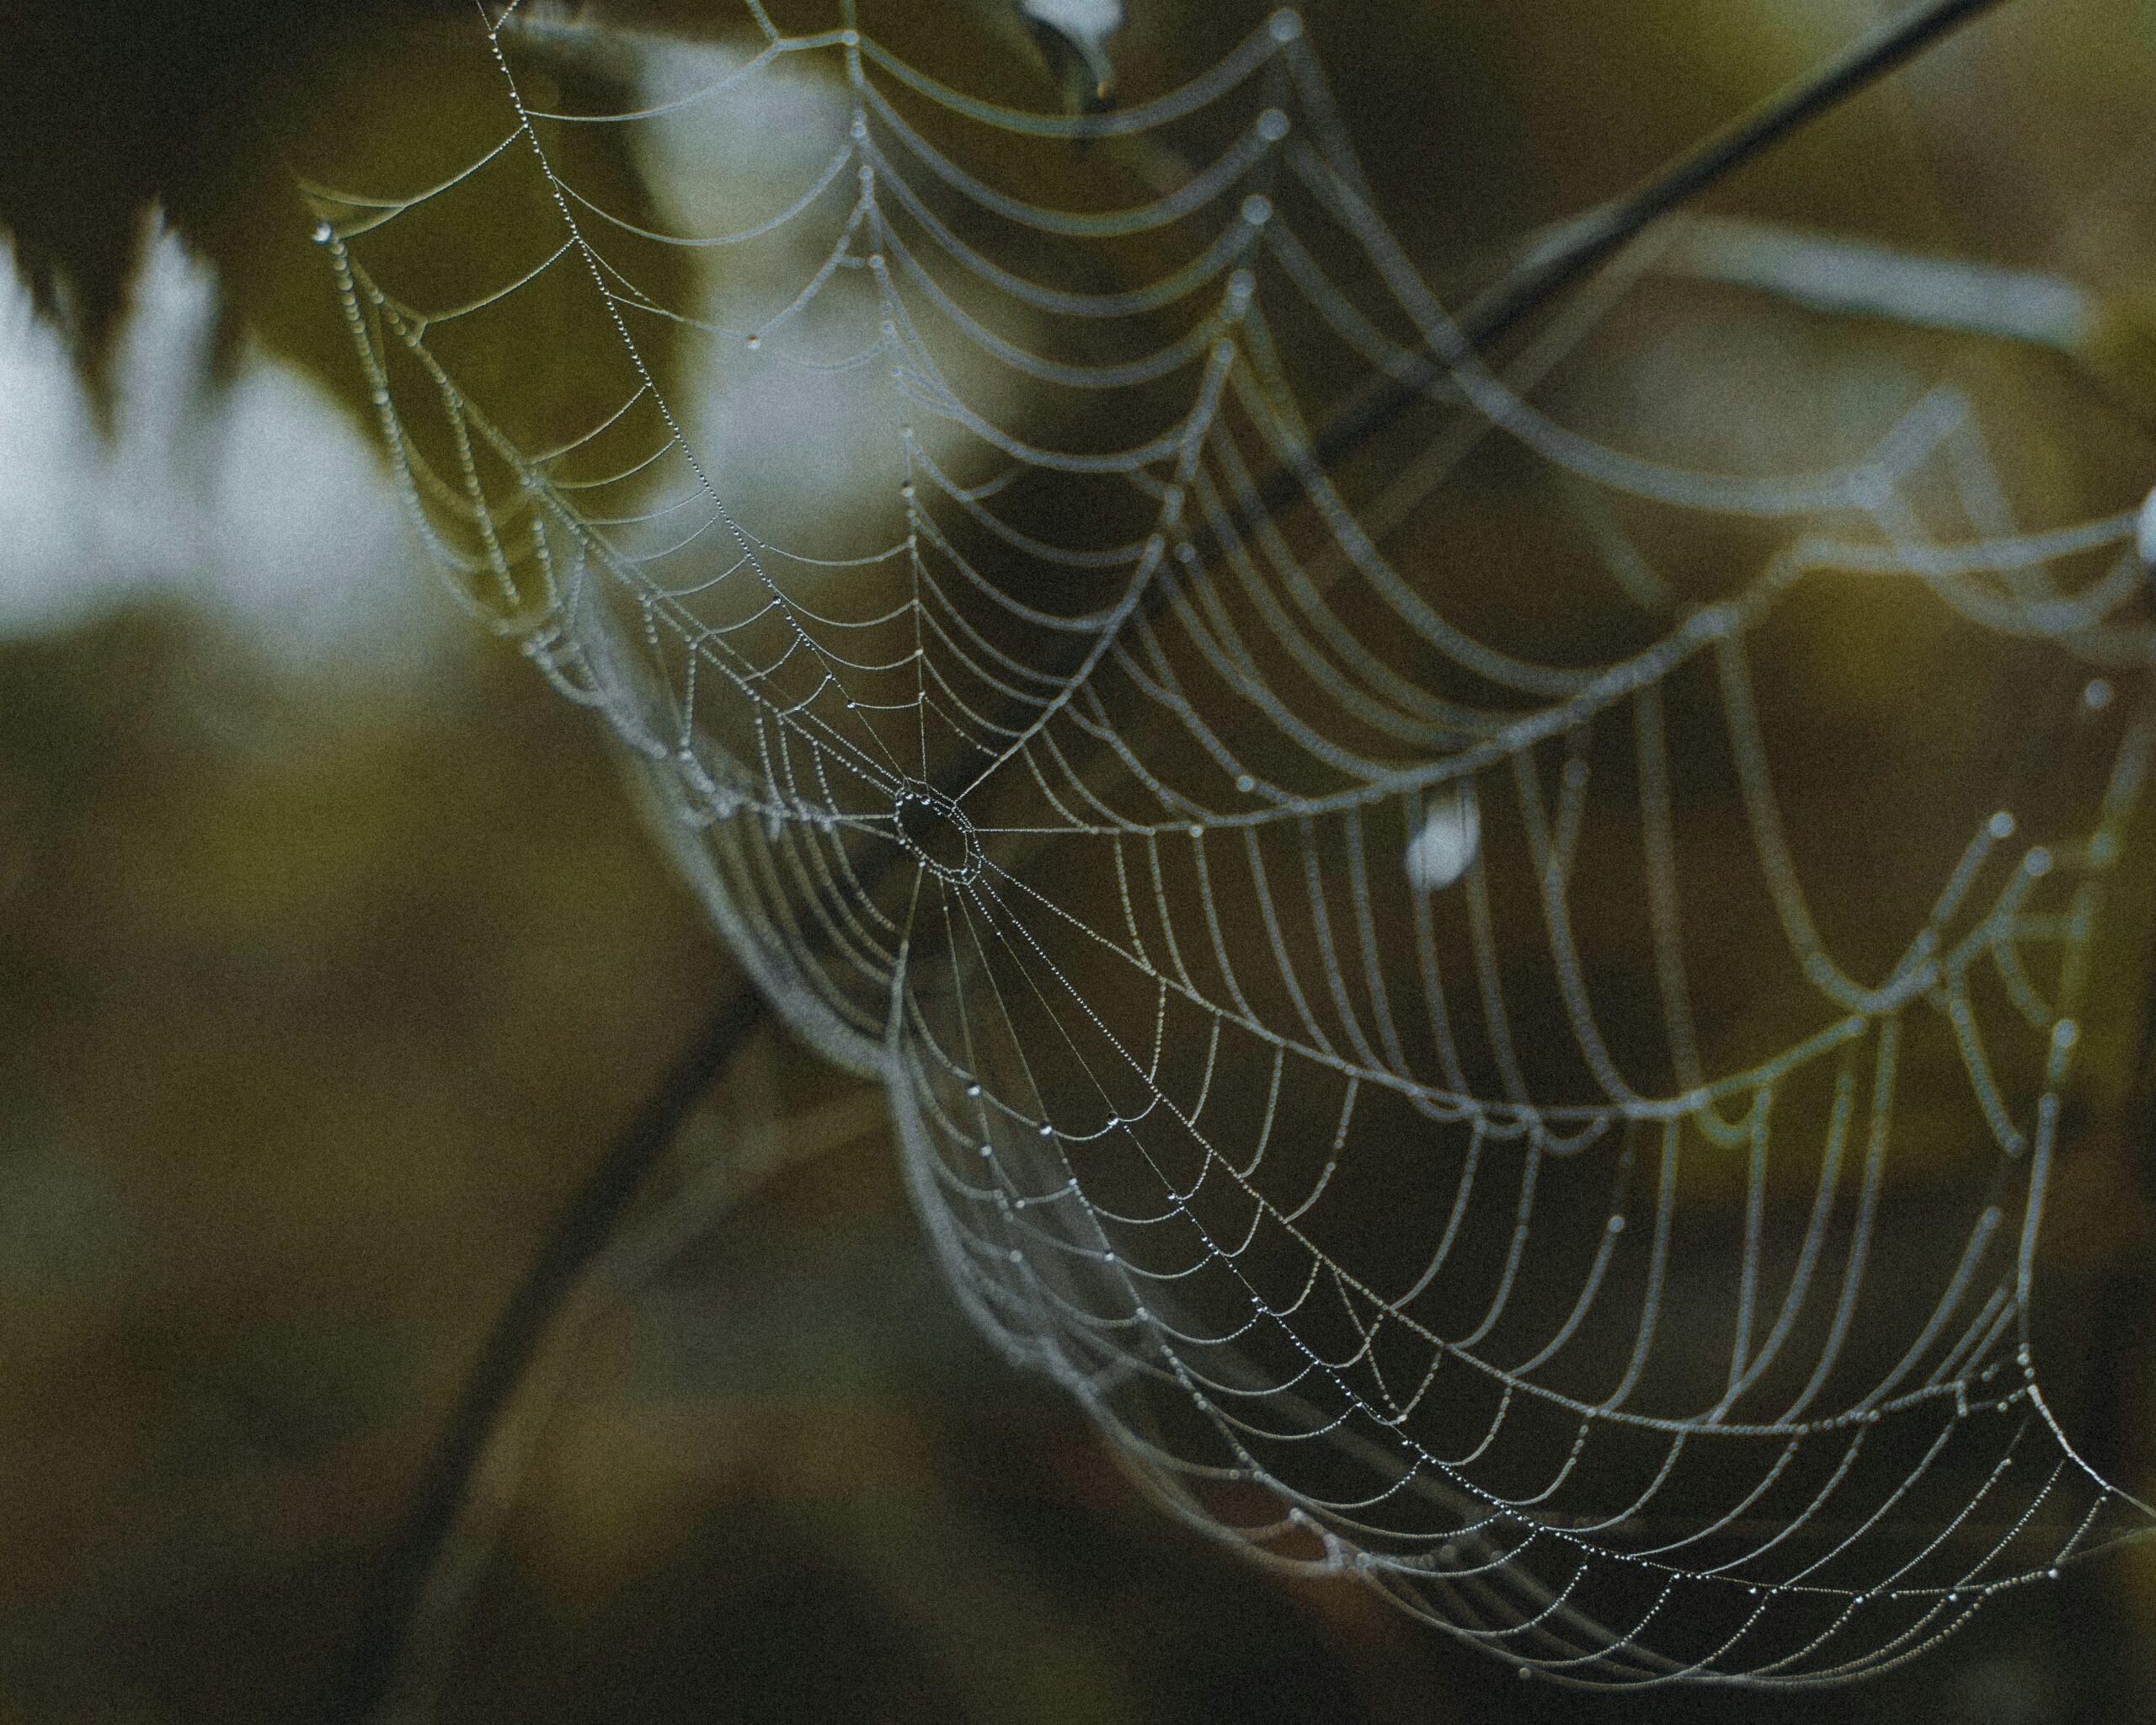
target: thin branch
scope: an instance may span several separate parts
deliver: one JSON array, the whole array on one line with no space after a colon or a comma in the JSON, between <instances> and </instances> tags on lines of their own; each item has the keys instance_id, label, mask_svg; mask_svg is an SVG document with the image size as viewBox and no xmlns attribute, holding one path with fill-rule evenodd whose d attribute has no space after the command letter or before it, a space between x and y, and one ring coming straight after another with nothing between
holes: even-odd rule
<instances>
[{"instance_id":1,"label":"thin branch","mask_svg":"<svg viewBox=\"0 0 2156 1725\"><path fill-rule=\"evenodd\" d=\"M1870 242L1817 234L1737 218L1692 216L1661 266L1668 274L1742 287L1828 315L1881 320L2049 349L2078 360L2103 312L2098 295L2055 275L1918 254Z\"/></svg>"},{"instance_id":2,"label":"thin branch","mask_svg":"<svg viewBox=\"0 0 2156 1725\"><path fill-rule=\"evenodd\" d=\"M1470 347L1480 348L1501 337L1597 268L1650 225L1903 66L2001 0L1935 0L1860 39L1826 66L1788 87L1667 165L1631 190L1564 224L1497 286L1470 304L1458 318L1458 329ZM1382 379L1343 409L1316 441L1315 455L1322 466L1351 455L1445 378L1446 368L1431 359L1406 376Z\"/></svg>"},{"instance_id":3,"label":"thin branch","mask_svg":"<svg viewBox=\"0 0 2156 1725\"><path fill-rule=\"evenodd\" d=\"M696 1106L768 1017L766 1004L754 986L744 985L718 1010L653 1088L568 1204L503 1310L465 1380L462 1394L430 1461L403 1532L378 1564L366 1594L332 1692L318 1716L330 1725L361 1725L390 1693L419 1606L477 1471L532 1362L568 1301Z\"/></svg>"},{"instance_id":4,"label":"thin branch","mask_svg":"<svg viewBox=\"0 0 2156 1725\"><path fill-rule=\"evenodd\" d=\"M512 1295L472 1368L456 1408L435 1450L406 1527L382 1560L366 1591L334 1693L319 1716L331 1725L362 1725L390 1695L419 1609L474 1477L524 1379L559 1316L698 1102L769 1017L768 1004L753 987L744 987L721 1007L643 1103L568 1208ZM1809 123L1873 84L2000 0L1936 0L1863 39L1833 61L1676 159L1636 189L1569 223L1460 317L1459 328L1471 347L1497 340L1594 270L1648 226ZM1443 382L1447 370L1433 359L1406 377L1386 378L1342 409L1316 441L1315 453L1322 466L1350 456ZM1293 470L1276 469L1257 489L1257 507L1278 508L1296 496L1300 482Z\"/></svg>"}]
</instances>

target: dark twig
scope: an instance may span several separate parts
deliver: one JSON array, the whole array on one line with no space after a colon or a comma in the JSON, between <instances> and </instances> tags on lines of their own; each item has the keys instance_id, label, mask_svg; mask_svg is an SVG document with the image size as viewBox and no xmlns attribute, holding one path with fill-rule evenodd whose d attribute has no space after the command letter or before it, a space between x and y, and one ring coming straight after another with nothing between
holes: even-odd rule
<instances>
[{"instance_id":1,"label":"dark twig","mask_svg":"<svg viewBox=\"0 0 2156 1725\"><path fill-rule=\"evenodd\" d=\"M766 1002L752 985L744 985L723 1005L650 1092L565 1210L504 1307L465 1380L461 1398L435 1448L400 1536L381 1560L367 1589L332 1693L321 1713L333 1725L360 1725L388 1696L427 1589L477 1471L536 1356L567 1302L698 1103L767 1019Z\"/></svg>"},{"instance_id":2,"label":"dark twig","mask_svg":"<svg viewBox=\"0 0 2156 1725\"><path fill-rule=\"evenodd\" d=\"M478 1470L545 1338L654 1167L702 1097L769 1016L768 1002L752 987L744 987L718 1010L643 1103L568 1208L511 1297L467 1376L463 1394L429 1466L407 1525L372 1578L324 1717L333 1725L361 1725L388 1697L434 1573ZM1863 39L1832 62L1688 152L1630 192L1568 224L1460 315L1458 326L1466 344L1478 349L1500 339L1596 269L1652 223L1805 126L1876 83L2000 0L1935 0ZM1346 458L1445 382L1447 367L1432 359L1407 376L1386 378L1343 408L1316 440L1313 456L1321 467ZM1258 486L1252 510L1272 510L1291 502L1301 487L1298 472L1281 467Z\"/></svg>"},{"instance_id":3,"label":"dark twig","mask_svg":"<svg viewBox=\"0 0 2156 1725\"><path fill-rule=\"evenodd\" d=\"M1468 305L1456 321L1466 346L1479 349L1500 337L1596 269L1650 225L1803 127L1876 83L2000 0L1935 0L1861 39L1826 66L1801 79L1671 162L1631 190L1563 225L1492 289ZM1429 359L1406 377L1383 378L1342 409L1315 441L1315 458L1323 467L1348 457L1448 377L1446 367Z\"/></svg>"}]
</instances>

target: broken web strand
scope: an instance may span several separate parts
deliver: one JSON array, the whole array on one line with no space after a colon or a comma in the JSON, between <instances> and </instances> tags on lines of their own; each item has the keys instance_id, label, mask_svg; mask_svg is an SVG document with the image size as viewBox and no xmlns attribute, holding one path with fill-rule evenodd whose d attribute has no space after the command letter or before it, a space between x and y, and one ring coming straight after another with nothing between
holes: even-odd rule
<instances>
[{"instance_id":1,"label":"broken web strand","mask_svg":"<svg viewBox=\"0 0 2156 1725\"><path fill-rule=\"evenodd\" d=\"M1318 88L1298 29L1268 28L1180 96L1081 124L958 97L846 29L784 44L766 19L754 71L786 54L839 51L856 113L860 177L837 238L759 344L842 275L874 272L883 343L803 365L853 366L887 343L908 417L934 418L1026 476L1121 478L1154 505L1140 538L1084 547L1022 533L993 515L1007 479L945 483L909 431L905 539L854 562L909 569L903 604L862 620L820 615L785 572L823 565L780 550L723 506L640 358L618 414L658 404L654 464L679 450L692 526L654 553L623 543L680 501L606 519L466 398L398 301L331 236L355 334L421 512L453 563L487 576L538 654L654 762L722 924L795 1018L890 1081L922 1210L975 1313L1122 1432L1126 1452L1203 1525L1222 1524L1208 1485L1255 1487L1278 1507L1241 1531L1283 1559L1351 1569L1525 1665L1598 1679L1833 1678L1908 1656L2000 1589L2046 1572L2012 1549L2067 1487L2094 1500L2049 1552L2075 1550L2117 1500L2063 1444L2026 1365L2003 1399L2013 1432L1993 1471L1860 1586L1833 1574L1935 1478L2019 1330L2095 884L2121 841L2147 726L2127 727L2111 793L2080 846L2037 847L1986 872L1992 842L1972 840L1938 895L1943 907L1881 982L1860 984L1813 925L1751 692L1747 643L1787 593L1828 570L1923 581L1971 619L2123 665L2143 649L2121 583L2032 590L2025 572L2124 544L2124 516L2046 535L2004 531L1996 483L1968 488L1976 537L1938 538L1898 491L1957 448L1980 483L1988 457L1961 433L1966 407L1935 391L1866 457L1809 478L1770 483L1670 468L1580 438L1497 381L1393 244L1336 138L1290 164L1369 266L1356 292L1313 261L1320 252L1250 194L1208 243L1149 287L1075 294L995 262L905 177L907 162L1009 227L1038 228L1036 211L912 150L871 67L916 96L990 132L1144 135L1233 97L1272 56L1294 56L1294 84ZM1270 330L1315 318L1388 376L1417 376L1425 348L1447 362L1433 393L1573 478L1652 503L1798 521L1871 519L1879 537L1820 531L1792 540L1732 598L1689 611L1670 633L1604 666L1561 669L1501 652L1449 621L1395 565L1336 485ZM1833 1017L1778 1055L1711 1072L1698 1052L1668 809L1660 690L1711 666L1734 761L1742 821L1790 953ZM1951 1028L2001 1172L2026 1168L2020 1260L2003 1283L1995 1244L2014 1234L2005 1207L1987 1204L1897 1363L1838 1402L1823 1393L1864 1305L1865 1259L1875 1249L1903 1026L1933 1011ZM926 254L1038 318L1160 317L1225 274L1218 323L1190 325L1182 352L1203 372L1150 441L1119 448L1059 448L973 408L939 355L969 343L1002 361L1024 353L922 269ZM1570 924L1596 737L1618 734L1630 715L1673 1088L1627 1076L1598 1026L1585 943ZM1689 1133L1750 1167L1720 1392L1687 1412L1645 1413ZM1439 1249L1406 1292L1390 1291L1310 1230L1374 1149L1358 1136L1377 1097L1469 1140ZM1593 1252L1544 1263L1539 1187L1612 1140L1660 1139L1652 1247L1624 1380L1598 1398L1543 1381L1599 1309L1616 1302L1626 1220L1613 1206ZM1872 1053L1865 1178L1845 1238L1807 1228L1801 1274L1763 1293L1775 1103L1833 1060L1838 1080L1812 1215L1833 1214L1858 1085ZM1558 996L1541 1033L1568 1039L1587 1060L1585 1095L1540 1094L1508 1028L1508 911L1493 904L1490 800L1510 782ZM1326 549L1396 623L1528 712L1419 692L1273 521L1283 508L1253 473L1284 471ZM2052 1039L2036 1100L2007 1095L1994 1075L1970 972L1988 965L2027 983L2024 948L2064 954L2055 998L2014 985L2021 1016ZM1510 1232L1477 1316L1447 1334L1410 1309L1444 1282L1476 1183L1502 1187L1513 1156ZM947 523L962 515L1038 563L1092 574L1126 569L1120 595L1087 612L1056 611L1001 585ZM528 113L520 131L572 238L539 271L581 262L632 356L628 312L652 309L572 218ZM1617 1506L1556 1515L1609 1428L1649 1434L1660 1459ZM1739 1418L1800 1327L1836 1259L1839 1294L1808 1381L1780 1411ZM1954 1417L1860 1512L1860 1455L1870 1428L1951 1404ZM1747 1443L1770 1457L1720 1508L1671 1511L1688 1450ZM384 356L393 342L433 384L456 453L446 480L412 437ZM1478 1475L1524 1423L1524 1408L1577 1422L1532 1489ZM1137 392L1173 374L1168 361L1039 356L1035 381ZM1109 860L1116 903L1081 911L1031 861L1075 841ZM1336 782L1328 790L1260 777L1247 714L1222 706L1219 684ZM914 772L848 688L905 665ZM1497 1397L1455 1445L1417 1429L1463 1376ZM1558 1318L1508 1356L1493 1341L1539 1279L1563 1286ZM1254 1066L1267 1099L1262 1118L1215 1136L1216 1091ZM664 563L707 529L731 542L718 569L666 579ZM1458 884L1474 937L1442 953L1428 900ZM1157 740L1180 736L1233 793L1223 800L1168 768ZM1649 1578L1626 1616L1585 1609L1604 1571ZM931 724L973 759L957 798L936 791ZM1472 973L1466 1010L1490 1046L1462 1060L1446 971ZM1340 1455L1397 1476L1358 1498L1322 1488ZM731 580L761 595L745 618L712 622L694 602ZM914 861L900 904L879 899L869 858L896 846ZM983 623L1086 644L1075 676L1063 654L1017 650ZM1305 699L1267 695L1266 653L1287 652L1306 671ZM1936 1579L1940 1554L1965 1525L2000 1528L1983 1553ZM1374 937L1405 911L1417 933L1414 979ZM905 657L855 655L848 632L905 629ZM1326 1119L1283 1125L1281 1110L1328 1085L1340 1099ZM1805 1608L1817 1632L1770 1652L1764 1625ZM1164 213L1071 216L1105 240ZM1173 1051L1190 1023L1207 1053L1186 1087ZM478 450L520 477L510 501L488 490ZM1538 749L1563 751L1554 809L1543 799ZM750 715L728 745L711 690ZM1962 900L1993 892L1988 911L1950 938ZM1835 1458L1793 1498L1805 1446ZM1154 1188L1145 1207L1110 1197L1136 1170ZM2051 1472L2026 1483L2020 1457L2052 1445ZM1304 1268L1276 1290L1260 1272L1270 1255ZM1098 1146L1121 1156L1113 1180L1083 1166ZM2066 908L2032 908L2035 895L2072 883ZM769 617L783 644L760 654L752 627ZM1196 195L1166 207L1188 223L1212 206ZM1173 1409L1198 1414L1209 1463ZM1149 1264L1136 1239L1183 1243Z\"/></svg>"}]
</instances>

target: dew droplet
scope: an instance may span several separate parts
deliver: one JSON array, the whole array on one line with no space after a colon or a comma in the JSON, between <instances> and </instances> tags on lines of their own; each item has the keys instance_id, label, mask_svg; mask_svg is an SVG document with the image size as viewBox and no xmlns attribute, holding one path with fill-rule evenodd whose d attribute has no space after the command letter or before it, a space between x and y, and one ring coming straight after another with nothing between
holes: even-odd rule
<instances>
[{"instance_id":1,"label":"dew droplet","mask_svg":"<svg viewBox=\"0 0 2156 1725\"><path fill-rule=\"evenodd\" d=\"M1427 806L1423 825L1408 843L1404 863L1411 887L1418 891L1433 893L1444 889L1459 880L1472 863L1479 848L1479 815L1476 804L1462 795L1457 786L1448 786L1433 796Z\"/></svg>"}]
</instances>

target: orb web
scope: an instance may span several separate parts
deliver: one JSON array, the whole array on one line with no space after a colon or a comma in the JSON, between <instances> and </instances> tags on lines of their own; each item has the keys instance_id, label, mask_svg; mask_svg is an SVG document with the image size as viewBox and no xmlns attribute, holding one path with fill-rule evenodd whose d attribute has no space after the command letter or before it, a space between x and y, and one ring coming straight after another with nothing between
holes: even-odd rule
<instances>
[{"instance_id":1,"label":"orb web","mask_svg":"<svg viewBox=\"0 0 2156 1725\"><path fill-rule=\"evenodd\" d=\"M1992 371L1877 361L1812 408L1790 313L1684 297L1641 240L1523 339L1479 353L1384 216L1299 19L1278 13L1189 82L1119 109L1065 117L969 92L963 12L891 46L846 8L800 30L754 1L696 42L501 10L430 48L475 91L471 150L376 193L311 189L388 452L455 593L622 738L712 916L780 1012L829 1055L885 1082L918 1207L961 1300L1014 1357L1055 1375L1171 1509L1272 1562L1347 1573L1527 1672L1587 1682L1832 1681L1895 1664L2148 1514L2081 1461L2045 1399L2029 1331L2037 1242L2090 984L2103 884L2124 852L2148 745L2148 619L2131 489L2076 515L2032 482L1984 411ZM1770 402L1639 332L1702 307L1788 377ZM1326 431L1400 380L1413 399L1352 446Z\"/></svg>"}]
</instances>

